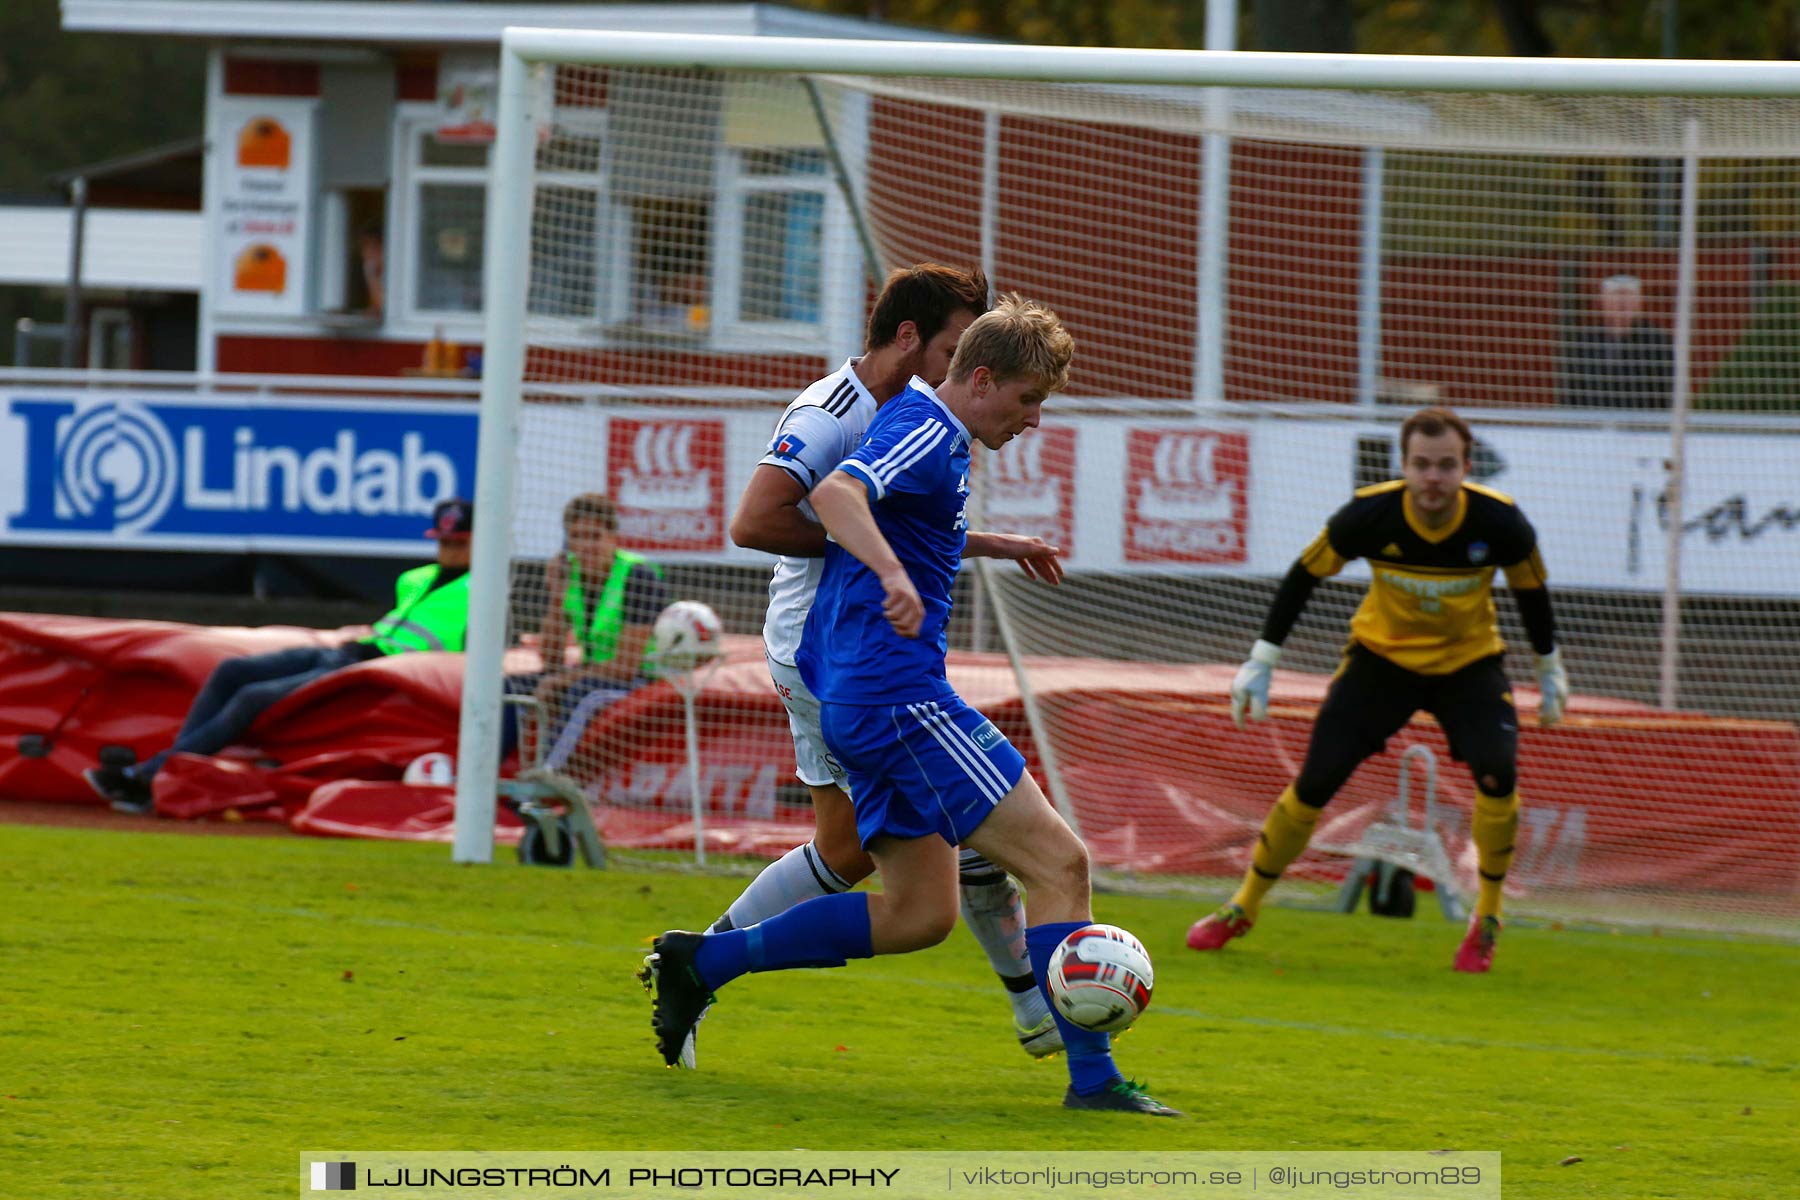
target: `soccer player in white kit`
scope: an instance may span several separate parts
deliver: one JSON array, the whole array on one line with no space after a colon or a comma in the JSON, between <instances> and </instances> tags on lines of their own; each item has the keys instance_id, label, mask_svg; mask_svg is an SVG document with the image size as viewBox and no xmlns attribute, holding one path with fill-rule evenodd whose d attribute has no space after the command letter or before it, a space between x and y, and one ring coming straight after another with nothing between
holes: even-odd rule
<instances>
[{"instance_id":1,"label":"soccer player in white kit","mask_svg":"<svg viewBox=\"0 0 1800 1200\"><path fill-rule=\"evenodd\" d=\"M914 374L935 385L943 381L962 331L989 306L986 275L932 263L891 272L867 322L866 352L808 387L784 412L732 519L731 534L736 544L780 556L772 578L763 638L772 680L788 712L799 777L813 795L815 837L765 868L712 926L713 933L751 926L808 899L847 891L872 873L875 865L861 846L844 770L827 749L820 727L820 705L801 679L794 661L823 568L826 537L805 496L859 445L879 406L901 392ZM1063 1042L1033 978L1024 938L1025 919L1019 892L1006 873L972 850L963 849L959 862L962 916L1009 993L1016 1037L1027 1052L1039 1058L1061 1051ZM1062 577L1055 549L1038 538L971 531L965 555L1013 559L1033 578L1053 583ZM683 1046L681 1065L695 1066L693 1037Z\"/></svg>"}]
</instances>

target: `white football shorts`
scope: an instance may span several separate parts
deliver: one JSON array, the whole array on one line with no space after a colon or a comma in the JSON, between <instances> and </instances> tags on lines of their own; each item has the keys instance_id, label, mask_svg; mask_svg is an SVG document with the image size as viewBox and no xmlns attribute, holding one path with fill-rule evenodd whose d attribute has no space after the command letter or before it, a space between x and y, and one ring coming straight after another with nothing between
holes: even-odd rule
<instances>
[{"instance_id":1,"label":"white football shorts","mask_svg":"<svg viewBox=\"0 0 1800 1200\"><path fill-rule=\"evenodd\" d=\"M849 794L848 775L828 749L821 730L820 701L810 692L796 667L780 663L765 654L772 681L788 712L790 730L795 750L798 779L810 786L835 785Z\"/></svg>"}]
</instances>

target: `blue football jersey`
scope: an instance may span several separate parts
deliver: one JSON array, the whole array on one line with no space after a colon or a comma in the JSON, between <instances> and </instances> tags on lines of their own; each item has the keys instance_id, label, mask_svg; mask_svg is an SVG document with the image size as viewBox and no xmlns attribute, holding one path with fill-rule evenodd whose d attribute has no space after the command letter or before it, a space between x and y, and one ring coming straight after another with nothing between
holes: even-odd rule
<instances>
[{"instance_id":1,"label":"blue football jersey","mask_svg":"<svg viewBox=\"0 0 1800 1200\"><path fill-rule=\"evenodd\" d=\"M886 592L873 572L834 542L829 544L815 602L806 623L796 664L807 684L822 701L844 704L885 705L954 697L944 670L951 596L966 540L970 440L966 429L923 381L915 377L906 390L882 407L869 426L865 440L838 468L865 484L875 522L908 573L923 602L924 618L917 639L902 638L881 613Z\"/></svg>"}]
</instances>

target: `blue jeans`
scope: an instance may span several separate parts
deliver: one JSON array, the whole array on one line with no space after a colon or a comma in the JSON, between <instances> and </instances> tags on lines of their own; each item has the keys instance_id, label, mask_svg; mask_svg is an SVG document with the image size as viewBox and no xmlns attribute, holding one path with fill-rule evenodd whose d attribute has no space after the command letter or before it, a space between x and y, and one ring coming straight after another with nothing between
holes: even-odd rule
<instances>
[{"instance_id":1,"label":"blue jeans","mask_svg":"<svg viewBox=\"0 0 1800 1200\"><path fill-rule=\"evenodd\" d=\"M300 647L224 660L214 669L190 706L179 734L171 746L130 770L136 779L148 783L174 752L213 754L233 744L254 722L261 713L311 680L362 660L360 646Z\"/></svg>"}]
</instances>

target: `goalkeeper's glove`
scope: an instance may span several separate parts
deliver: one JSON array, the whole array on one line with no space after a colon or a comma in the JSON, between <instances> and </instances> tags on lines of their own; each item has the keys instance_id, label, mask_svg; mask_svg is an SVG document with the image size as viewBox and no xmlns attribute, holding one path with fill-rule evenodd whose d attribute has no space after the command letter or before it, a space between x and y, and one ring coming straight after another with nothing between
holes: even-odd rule
<instances>
[{"instance_id":1,"label":"goalkeeper's glove","mask_svg":"<svg viewBox=\"0 0 1800 1200\"><path fill-rule=\"evenodd\" d=\"M1566 670L1561 662L1559 649L1554 649L1547 654L1539 656L1537 662L1537 680L1540 696L1538 724L1546 728L1557 724L1564 716L1570 693L1570 686Z\"/></svg>"},{"instance_id":2,"label":"goalkeeper's glove","mask_svg":"<svg viewBox=\"0 0 1800 1200\"><path fill-rule=\"evenodd\" d=\"M1255 642L1249 658L1238 670L1230 689L1232 719L1238 728L1243 728L1247 705L1251 719L1259 721L1267 718L1272 669L1280 661L1281 647L1260 638Z\"/></svg>"}]
</instances>

